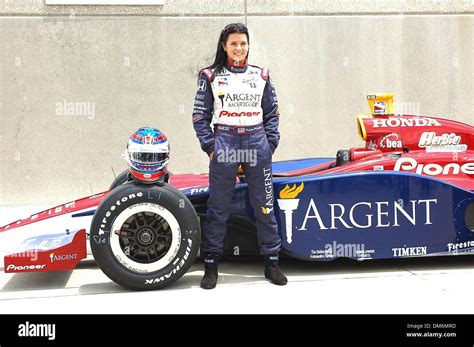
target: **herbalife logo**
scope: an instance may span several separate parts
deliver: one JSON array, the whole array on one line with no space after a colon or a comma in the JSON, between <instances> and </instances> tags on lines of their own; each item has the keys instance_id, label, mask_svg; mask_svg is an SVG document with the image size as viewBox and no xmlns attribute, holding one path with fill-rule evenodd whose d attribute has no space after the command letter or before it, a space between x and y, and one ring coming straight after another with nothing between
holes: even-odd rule
<instances>
[{"instance_id":1,"label":"herbalife logo","mask_svg":"<svg viewBox=\"0 0 474 347\"><path fill-rule=\"evenodd\" d=\"M295 198L301 193L304 188L304 181L297 187L295 183L291 188L287 184L285 187L280 193L280 199L277 199L280 209L284 211L286 223L286 235L287 243L292 244L292 233L293 229L292 220L293 222L292 214L298 207L300 199Z\"/></svg>"}]
</instances>

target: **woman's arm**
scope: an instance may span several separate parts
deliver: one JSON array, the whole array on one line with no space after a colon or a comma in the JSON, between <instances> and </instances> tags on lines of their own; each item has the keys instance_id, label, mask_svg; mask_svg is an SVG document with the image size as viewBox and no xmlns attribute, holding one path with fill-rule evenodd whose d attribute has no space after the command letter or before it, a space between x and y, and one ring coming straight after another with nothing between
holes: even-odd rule
<instances>
[{"instance_id":1,"label":"woman's arm","mask_svg":"<svg viewBox=\"0 0 474 347\"><path fill-rule=\"evenodd\" d=\"M268 76L264 90L262 99L263 121L264 126L268 141L273 154L279 143L280 138L280 134L278 130L279 124L279 114L278 102L275 90L270 78Z\"/></svg>"},{"instance_id":2,"label":"woman's arm","mask_svg":"<svg viewBox=\"0 0 474 347\"><path fill-rule=\"evenodd\" d=\"M209 156L214 150L214 135L211 127L213 106L214 100L210 81L204 70L200 74L198 81L198 88L195 99L193 111L193 125L201 145L202 150L206 152Z\"/></svg>"}]
</instances>

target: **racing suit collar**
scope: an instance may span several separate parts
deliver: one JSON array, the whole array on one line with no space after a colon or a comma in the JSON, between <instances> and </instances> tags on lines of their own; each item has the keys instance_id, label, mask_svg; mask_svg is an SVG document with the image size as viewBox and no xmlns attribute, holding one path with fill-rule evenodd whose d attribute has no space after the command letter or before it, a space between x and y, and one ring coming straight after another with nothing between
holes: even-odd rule
<instances>
[{"instance_id":1,"label":"racing suit collar","mask_svg":"<svg viewBox=\"0 0 474 347\"><path fill-rule=\"evenodd\" d=\"M247 68L248 68L247 59L247 57L241 65L236 65L231 61L228 58L226 62L225 67L228 71L235 73L241 73L246 72Z\"/></svg>"}]
</instances>

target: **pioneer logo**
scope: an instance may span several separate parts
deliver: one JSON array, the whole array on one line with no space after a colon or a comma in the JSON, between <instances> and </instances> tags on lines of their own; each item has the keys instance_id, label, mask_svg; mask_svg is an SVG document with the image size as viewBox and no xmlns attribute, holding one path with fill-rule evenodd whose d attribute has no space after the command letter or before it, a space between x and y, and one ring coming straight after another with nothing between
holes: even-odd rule
<instances>
[{"instance_id":1,"label":"pioneer logo","mask_svg":"<svg viewBox=\"0 0 474 347\"><path fill-rule=\"evenodd\" d=\"M222 110L219 115L221 117L253 117L261 115L259 111L251 112L231 112L223 110Z\"/></svg>"},{"instance_id":2,"label":"pioneer logo","mask_svg":"<svg viewBox=\"0 0 474 347\"><path fill-rule=\"evenodd\" d=\"M11 264L7 266L7 268L6 272L24 271L35 270L40 270L44 268L45 266L44 264L40 265L41 264L35 265L17 265Z\"/></svg>"},{"instance_id":3,"label":"pioneer logo","mask_svg":"<svg viewBox=\"0 0 474 347\"><path fill-rule=\"evenodd\" d=\"M422 174L430 176L447 175L451 174L455 175L461 172L468 175L474 175L474 162L466 163L462 165L455 163L450 163L443 165L438 164L434 163L424 164L419 164L415 159L411 158L402 158L397 160L396 165L395 163L394 171L414 171L418 174Z\"/></svg>"}]
</instances>

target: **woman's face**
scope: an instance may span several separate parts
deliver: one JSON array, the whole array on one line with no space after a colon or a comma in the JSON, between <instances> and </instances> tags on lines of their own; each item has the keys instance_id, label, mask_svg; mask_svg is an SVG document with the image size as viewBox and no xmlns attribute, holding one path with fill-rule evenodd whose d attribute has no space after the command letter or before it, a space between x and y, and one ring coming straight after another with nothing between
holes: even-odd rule
<instances>
[{"instance_id":1,"label":"woman's face","mask_svg":"<svg viewBox=\"0 0 474 347\"><path fill-rule=\"evenodd\" d=\"M244 61L247 56L248 50L248 46L249 46L246 34L240 33L233 33L228 36L226 43L222 45L224 49L227 53L229 59L234 62L239 63Z\"/></svg>"}]
</instances>

